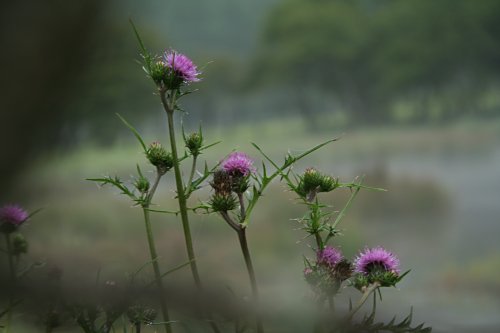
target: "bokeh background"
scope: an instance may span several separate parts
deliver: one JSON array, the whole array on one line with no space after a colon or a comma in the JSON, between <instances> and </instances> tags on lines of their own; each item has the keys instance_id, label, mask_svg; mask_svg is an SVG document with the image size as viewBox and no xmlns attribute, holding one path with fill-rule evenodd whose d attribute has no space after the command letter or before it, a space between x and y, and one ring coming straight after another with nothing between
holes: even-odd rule
<instances>
[{"instance_id":1,"label":"bokeh background","mask_svg":"<svg viewBox=\"0 0 500 333\"><path fill-rule=\"evenodd\" d=\"M158 54L171 47L190 56L203 70L203 81L194 87L200 90L181 101L186 113L181 117L187 131L202 125L208 141L224 141L203 155L211 166L233 149L246 151L260 164L261 158L249 143L253 141L278 160L288 151L298 152L333 137L342 136L341 140L316 153L295 168L298 173L312 165L347 181L364 174L366 184L387 188L388 193L361 192L343 224L345 236L337 241L349 257L366 245L383 245L399 255L404 269L413 269L398 288L386 291L380 317L405 316L413 305L415 322L424 321L438 332L498 332L500 328L500 75L500 1L490 0L377 0L320 0L100 1L32 1L2 2L0 13L1 66L0 87L1 203L19 202L30 210L44 208L23 231L30 242L29 261L46 261L46 268L60 267L68 284L94 279L98 270L105 279L119 280L146 261L148 256L140 210L111 188L100 189L84 178L115 174L132 181L136 163L151 171L135 139L114 115L119 112L138 128L148 141L158 140L167 145L166 119L153 86L138 64L138 46L128 21L132 17L149 48ZM263 199L248 232L264 303L273 315L269 321L283 319L293 328L301 327L300 314L308 288L302 278L303 255L314 256L294 219L305 213L282 184L275 183ZM201 273L216 283L229 285L241 295L250 293L235 234L216 216L199 215L192 222ZM171 215L154 215L154 225L163 267L173 267L186 261L180 221ZM161 210L175 208L172 180L169 176L155 200ZM334 207L341 208L349 193L345 192L325 197ZM191 279L187 269L169 276L170 285ZM29 321L19 313L18 330L28 332ZM192 203L209 198L208 188L196 194Z\"/></svg>"}]
</instances>

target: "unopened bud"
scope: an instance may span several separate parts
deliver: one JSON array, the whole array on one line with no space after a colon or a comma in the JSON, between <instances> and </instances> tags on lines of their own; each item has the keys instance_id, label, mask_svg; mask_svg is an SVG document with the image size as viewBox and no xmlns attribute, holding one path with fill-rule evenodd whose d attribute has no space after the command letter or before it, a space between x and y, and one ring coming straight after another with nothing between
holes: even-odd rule
<instances>
[{"instance_id":1,"label":"unopened bud","mask_svg":"<svg viewBox=\"0 0 500 333\"><path fill-rule=\"evenodd\" d=\"M146 155L151 164L157 167L158 172L162 175L169 171L173 167L174 163L171 153L167 152L159 142L154 142L147 148Z\"/></svg>"},{"instance_id":2,"label":"unopened bud","mask_svg":"<svg viewBox=\"0 0 500 333\"><path fill-rule=\"evenodd\" d=\"M185 142L186 146L190 152L193 156L196 156L200 154L200 150L203 144L203 137L197 132L195 132L186 137Z\"/></svg>"}]
</instances>

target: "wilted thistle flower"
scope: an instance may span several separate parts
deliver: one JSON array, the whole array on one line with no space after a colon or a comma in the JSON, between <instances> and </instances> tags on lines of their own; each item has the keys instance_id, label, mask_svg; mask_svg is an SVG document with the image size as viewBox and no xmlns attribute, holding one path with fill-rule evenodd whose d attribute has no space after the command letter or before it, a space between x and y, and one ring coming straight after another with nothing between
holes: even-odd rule
<instances>
[{"instance_id":1,"label":"wilted thistle flower","mask_svg":"<svg viewBox=\"0 0 500 333\"><path fill-rule=\"evenodd\" d=\"M317 263L320 264L325 265L331 268L332 268L340 262L343 258L343 256L341 252L336 248L329 246L325 246L322 250L318 250L317 253Z\"/></svg>"},{"instance_id":2,"label":"wilted thistle flower","mask_svg":"<svg viewBox=\"0 0 500 333\"><path fill-rule=\"evenodd\" d=\"M317 251L317 262L311 265L308 261L308 266L305 268L304 273L305 280L309 283L315 292L319 295L333 295L337 293L343 281L352 276L352 267L351 263L344 259L340 250L331 246L327 246L324 248Z\"/></svg>"},{"instance_id":3,"label":"wilted thistle flower","mask_svg":"<svg viewBox=\"0 0 500 333\"><path fill-rule=\"evenodd\" d=\"M232 177L224 170L218 170L214 172L212 181L210 184L214 190L214 194L211 199L210 203L214 211L219 212L224 212L232 210L236 208L237 204L236 199L232 193Z\"/></svg>"},{"instance_id":4,"label":"wilted thistle flower","mask_svg":"<svg viewBox=\"0 0 500 333\"><path fill-rule=\"evenodd\" d=\"M213 175L213 179L210 183L216 194L224 195L228 195L231 194L232 188L231 178L230 176L226 171L222 170L216 170Z\"/></svg>"},{"instance_id":5,"label":"wilted thistle flower","mask_svg":"<svg viewBox=\"0 0 500 333\"><path fill-rule=\"evenodd\" d=\"M173 167L174 163L171 153L167 152L159 142L152 142L146 151L146 155L151 164L157 167L159 173L162 175L169 171Z\"/></svg>"},{"instance_id":6,"label":"wilted thistle flower","mask_svg":"<svg viewBox=\"0 0 500 333\"><path fill-rule=\"evenodd\" d=\"M197 132L195 132L186 137L185 142L186 146L190 152L193 156L198 156L203 145L203 138L201 134Z\"/></svg>"},{"instance_id":7,"label":"wilted thistle flower","mask_svg":"<svg viewBox=\"0 0 500 333\"><path fill-rule=\"evenodd\" d=\"M400 271L399 266L399 260L395 255L381 247L376 247L374 248L367 248L356 257L354 263L355 268L355 272L363 274L368 275L374 272L389 272L399 276Z\"/></svg>"},{"instance_id":8,"label":"wilted thistle flower","mask_svg":"<svg viewBox=\"0 0 500 333\"><path fill-rule=\"evenodd\" d=\"M10 233L14 231L22 224L28 219L29 215L23 208L18 205L14 204L4 205L0 210L0 223L1 221L0 230L6 233Z\"/></svg>"},{"instance_id":9,"label":"wilted thistle flower","mask_svg":"<svg viewBox=\"0 0 500 333\"><path fill-rule=\"evenodd\" d=\"M197 82L201 80L198 77L199 73L196 66L186 55L171 50L164 53L163 61L166 66L171 70L174 77L174 81L180 81L180 84L184 83Z\"/></svg>"}]
</instances>

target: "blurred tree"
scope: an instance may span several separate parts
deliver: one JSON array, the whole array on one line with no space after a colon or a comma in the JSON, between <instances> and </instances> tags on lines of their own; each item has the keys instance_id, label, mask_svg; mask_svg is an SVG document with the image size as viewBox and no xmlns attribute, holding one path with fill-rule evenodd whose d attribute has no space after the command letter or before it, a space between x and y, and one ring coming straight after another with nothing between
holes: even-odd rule
<instances>
[{"instance_id":1,"label":"blurred tree","mask_svg":"<svg viewBox=\"0 0 500 333\"><path fill-rule=\"evenodd\" d=\"M313 92L319 92L325 96L333 96L344 109L348 110L353 121L367 123L387 122L392 119L392 112L395 102L401 99L410 100L418 107L413 120L426 120L437 117L445 121L472 109L488 85L498 84L500 35L500 2L492 0L477 2L462 0L413 0L403 1L389 0L376 2L363 0L291 0L278 5L268 18L262 37L260 51L254 63L254 83L270 82L288 85L293 101L308 122L314 121L315 98L310 98Z\"/></svg>"},{"instance_id":2,"label":"blurred tree","mask_svg":"<svg viewBox=\"0 0 500 333\"><path fill-rule=\"evenodd\" d=\"M64 104L72 92L73 79L82 69L83 60L92 31L89 27L95 23L103 7L103 3L97 0L75 1L39 1L29 0L25 1L2 2L0 6L0 39L4 49L1 56L2 76L0 76L1 105L0 122L0 142L2 154L2 162L0 166L0 176L5 187L15 180L14 174L20 170L27 163L33 162L36 150L51 144L58 139L60 132L60 124L58 120L62 113Z\"/></svg>"}]
</instances>

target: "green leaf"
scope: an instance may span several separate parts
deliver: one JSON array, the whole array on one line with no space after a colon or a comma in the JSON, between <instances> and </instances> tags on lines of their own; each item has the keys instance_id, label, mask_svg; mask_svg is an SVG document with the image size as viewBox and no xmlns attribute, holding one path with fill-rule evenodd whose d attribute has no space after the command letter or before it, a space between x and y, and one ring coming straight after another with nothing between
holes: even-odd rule
<instances>
[{"instance_id":1,"label":"green leaf","mask_svg":"<svg viewBox=\"0 0 500 333\"><path fill-rule=\"evenodd\" d=\"M147 53L147 51L141 38L136 27L131 18L129 18L129 21L131 25L135 35L137 39L142 52L145 53Z\"/></svg>"},{"instance_id":2,"label":"green leaf","mask_svg":"<svg viewBox=\"0 0 500 333\"><path fill-rule=\"evenodd\" d=\"M404 318L400 323L396 323L396 316L388 323L379 322L375 322L375 315L372 311L371 315L364 317L361 323L357 324L354 324L354 328L364 332L381 332L404 333L428 333L432 332L432 327L424 327L424 324L422 323L414 327L411 327L412 322L413 308L411 308L409 315Z\"/></svg>"},{"instance_id":3,"label":"green leaf","mask_svg":"<svg viewBox=\"0 0 500 333\"><path fill-rule=\"evenodd\" d=\"M147 152L147 147L139 133L134 127L123 118L120 114L116 113L116 114L119 118L133 133L140 143L145 153Z\"/></svg>"}]
</instances>

